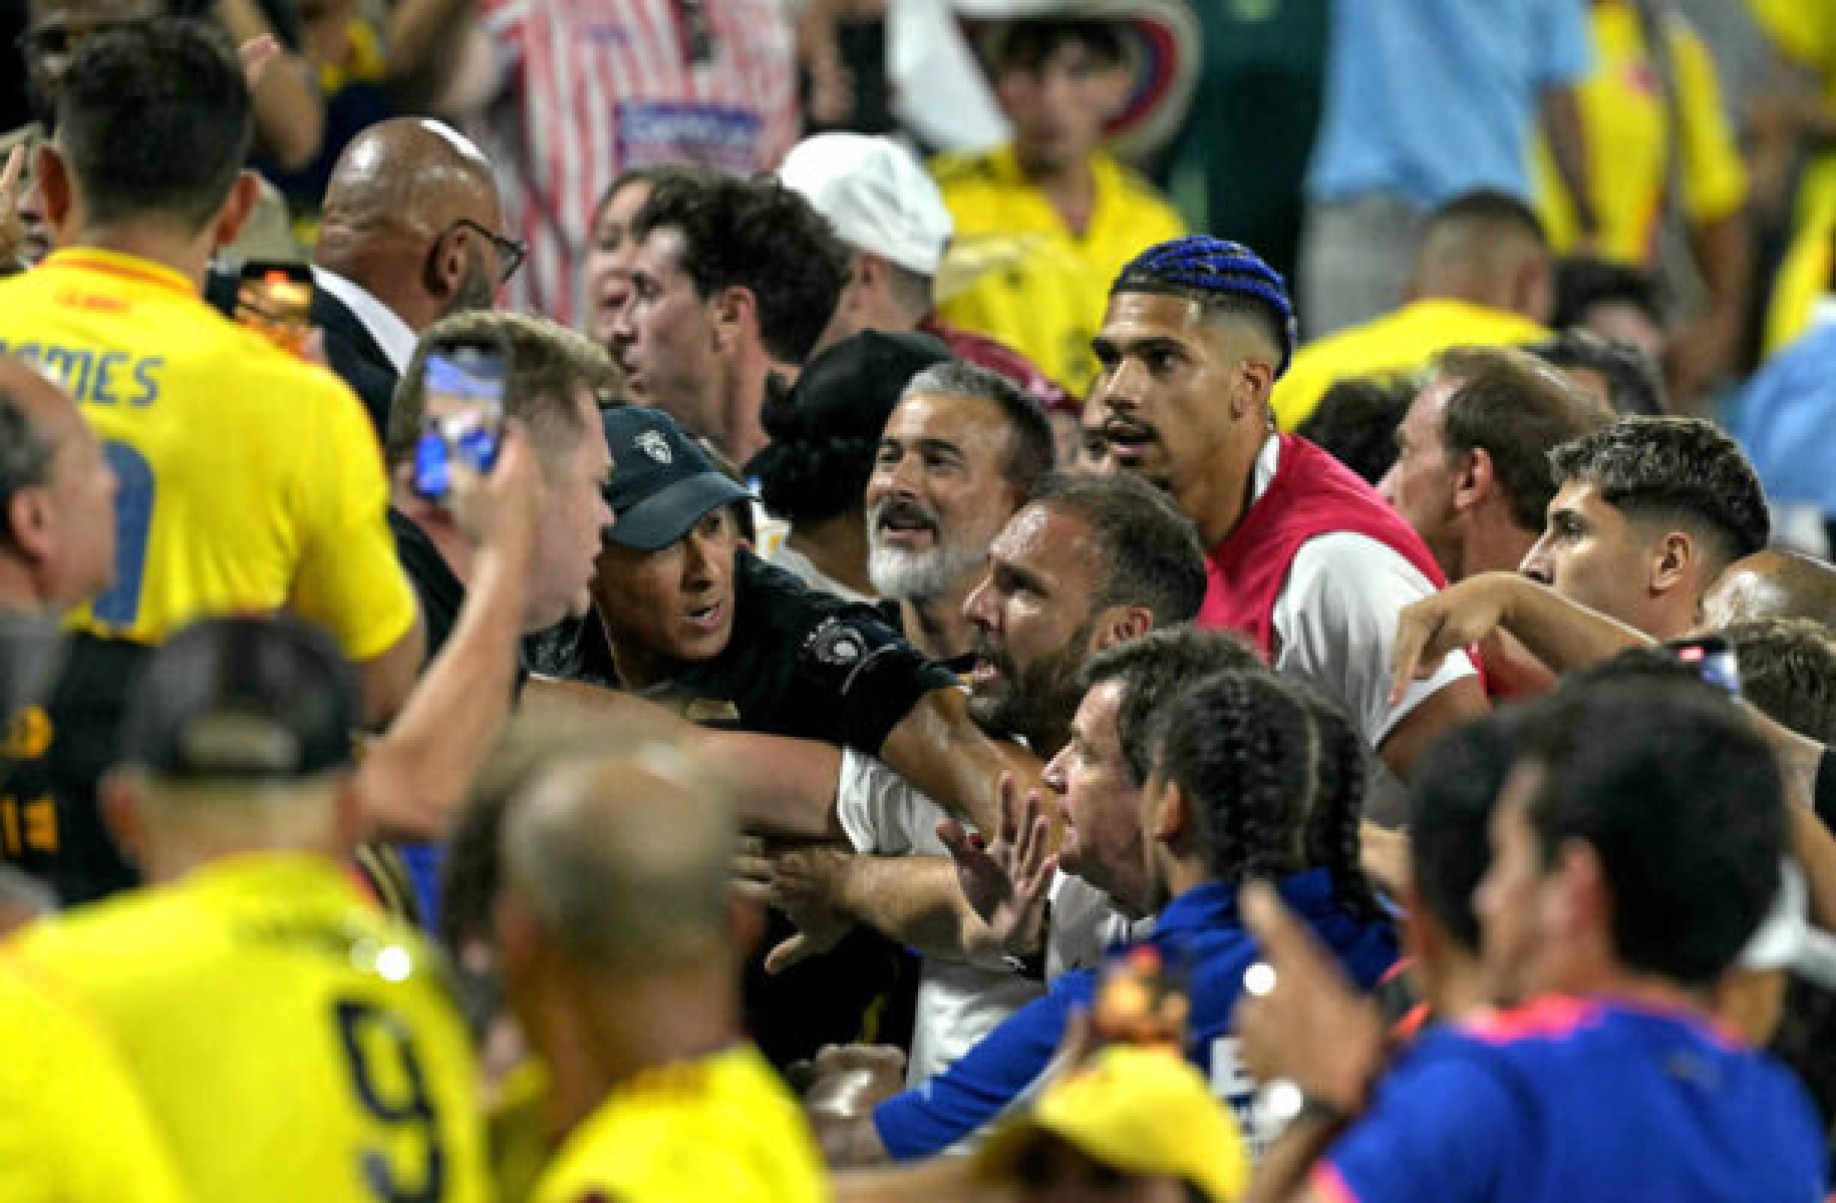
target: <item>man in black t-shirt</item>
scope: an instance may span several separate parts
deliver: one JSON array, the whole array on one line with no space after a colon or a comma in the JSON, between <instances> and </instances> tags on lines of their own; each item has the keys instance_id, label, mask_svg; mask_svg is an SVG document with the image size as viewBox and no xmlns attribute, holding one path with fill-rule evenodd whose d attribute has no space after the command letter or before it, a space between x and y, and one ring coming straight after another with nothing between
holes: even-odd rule
<instances>
[{"instance_id":1,"label":"man in black t-shirt","mask_svg":"<svg viewBox=\"0 0 1836 1203\"><path fill-rule=\"evenodd\" d=\"M880 757L972 823L993 817L995 776L1013 760L970 721L957 679L897 635L878 611L806 589L796 579L759 561L737 538L732 509L750 496L722 474L667 413L636 407L607 411L602 420L616 466L605 494L618 519L606 534L591 588L599 625L582 647L582 678L650 697L703 724L822 741Z\"/></svg>"},{"instance_id":2,"label":"man in black t-shirt","mask_svg":"<svg viewBox=\"0 0 1836 1203\"><path fill-rule=\"evenodd\" d=\"M601 415L616 466L605 495L617 518L607 532L591 590L599 623L589 624L580 653L581 678L651 698L700 724L852 747L922 780L971 819L993 806L995 780L1009 756L973 726L955 676L900 639L877 610L807 589L797 579L759 561L738 539L733 510L750 500L664 412L629 407ZM769 1057L781 1064L860 1034L860 1013L887 984L885 943L857 940L782 977L767 978L757 958L748 968L747 1024ZM780 920L773 942L791 933Z\"/></svg>"}]
</instances>

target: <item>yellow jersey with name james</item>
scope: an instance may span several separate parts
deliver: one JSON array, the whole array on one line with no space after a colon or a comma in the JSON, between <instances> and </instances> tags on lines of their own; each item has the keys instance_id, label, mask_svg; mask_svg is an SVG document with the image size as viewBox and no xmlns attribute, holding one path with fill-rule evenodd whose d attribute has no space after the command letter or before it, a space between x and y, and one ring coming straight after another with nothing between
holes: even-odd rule
<instances>
[{"instance_id":1,"label":"yellow jersey with name james","mask_svg":"<svg viewBox=\"0 0 1836 1203\"><path fill-rule=\"evenodd\" d=\"M202 1203L467 1202L488 1199L475 1060L440 961L414 930L373 910L332 860L304 854L255 854L215 861L171 885L135 891L43 921L21 935L17 953L56 988L84 1003L115 1040L192 1197Z\"/></svg>"},{"instance_id":2,"label":"yellow jersey with name james","mask_svg":"<svg viewBox=\"0 0 1836 1203\"><path fill-rule=\"evenodd\" d=\"M156 643L189 621L205 615L290 609L330 629L350 659L367 660L387 650L413 627L417 606L386 525L387 483L377 442L363 407L337 378L276 348L212 310L183 275L148 260L89 248L55 252L39 268L0 283L0 350L36 362L72 392L101 439L118 480L116 580L109 591L73 615L73 626L97 635Z\"/></svg>"},{"instance_id":3,"label":"yellow jersey with name james","mask_svg":"<svg viewBox=\"0 0 1836 1203\"><path fill-rule=\"evenodd\" d=\"M534 1203L583 1203L612 1200L622 1203L809 1203L830 1197L821 1160L799 1106L754 1047L746 1043L696 1060L654 1068L619 1086L569 1137L534 1189Z\"/></svg>"},{"instance_id":4,"label":"yellow jersey with name james","mask_svg":"<svg viewBox=\"0 0 1836 1203\"><path fill-rule=\"evenodd\" d=\"M35 983L10 958L0 962L0 1198L12 1203L180 1203L185 1198L174 1168L119 1057L105 1035L78 1010Z\"/></svg>"}]
</instances>

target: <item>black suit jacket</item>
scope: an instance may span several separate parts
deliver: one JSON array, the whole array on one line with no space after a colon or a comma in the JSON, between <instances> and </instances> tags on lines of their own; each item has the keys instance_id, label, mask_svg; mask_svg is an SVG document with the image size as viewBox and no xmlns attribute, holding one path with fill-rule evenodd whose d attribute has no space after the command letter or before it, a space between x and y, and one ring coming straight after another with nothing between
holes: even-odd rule
<instances>
[{"instance_id":1,"label":"black suit jacket","mask_svg":"<svg viewBox=\"0 0 1836 1203\"><path fill-rule=\"evenodd\" d=\"M312 324L323 331L328 364L357 394L369 412L376 427L379 439L386 438L389 410L399 376L391 362L355 313L325 289L315 289L311 309Z\"/></svg>"},{"instance_id":2,"label":"black suit jacket","mask_svg":"<svg viewBox=\"0 0 1836 1203\"><path fill-rule=\"evenodd\" d=\"M315 288L310 313L312 325L323 331L326 360L331 370L351 387L369 412L379 439L386 439L388 413L399 377L393 365L355 313L327 291ZM234 317L238 284L237 276L212 270L207 277L205 293L208 301L226 315Z\"/></svg>"}]
</instances>

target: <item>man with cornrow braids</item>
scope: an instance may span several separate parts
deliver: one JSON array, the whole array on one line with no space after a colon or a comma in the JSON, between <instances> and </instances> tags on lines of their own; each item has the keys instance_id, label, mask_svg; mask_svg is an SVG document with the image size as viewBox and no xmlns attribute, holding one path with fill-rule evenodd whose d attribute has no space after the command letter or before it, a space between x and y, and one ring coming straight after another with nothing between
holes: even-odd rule
<instances>
[{"instance_id":1,"label":"man with cornrow braids","mask_svg":"<svg viewBox=\"0 0 1836 1203\"><path fill-rule=\"evenodd\" d=\"M1087 404L1083 425L1104 435L1108 470L1136 472L1168 491L1195 522L1208 552L1209 588L1198 623L1245 634L1283 675L1306 681L1343 707L1364 740L1396 775L1407 778L1417 754L1440 732L1486 709L1472 661L1455 655L1392 704L1385 675L1399 611L1445 585L1441 571L1413 529L1368 485L1307 440L1275 431L1270 393L1293 357L1295 317L1282 277L1246 247L1212 237L1192 237L1155 245L1127 266L1112 288L1104 324L1093 345L1101 367Z\"/></svg>"},{"instance_id":2,"label":"man with cornrow braids","mask_svg":"<svg viewBox=\"0 0 1836 1203\"><path fill-rule=\"evenodd\" d=\"M1120 907L1155 916L1155 931L1145 942L1169 965L1190 973L1187 1055L1250 1124L1252 1146L1267 1135L1254 1127L1254 1082L1241 1070L1228 1022L1257 949L1238 918L1237 891L1248 879L1267 879L1357 983L1368 988L1394 963L1397 947L1391 926L1357 912L1365 899L1349 902L1333 865L1348 863L1338 840L1325 838L1329 815L1353 832L1363 774L1342 769L1361 762L1343 757L1327 707L1258 667L1207 676L1174 697L1152 722L1152 765L1135 815L1145 874L1119 863L1103 867ZM1016 1012L946 1074L880 1104L870 1116L813 1115L831 1161L913 1160L941 1152L1000 1115L1048 1070L1073 1012L1092 1004L1099 981L1096 971L1080 970L1061 976L1047 996ZM1328 842L1336 848L1321 860L1314 855Z\"/></svg>"}]
</instances>

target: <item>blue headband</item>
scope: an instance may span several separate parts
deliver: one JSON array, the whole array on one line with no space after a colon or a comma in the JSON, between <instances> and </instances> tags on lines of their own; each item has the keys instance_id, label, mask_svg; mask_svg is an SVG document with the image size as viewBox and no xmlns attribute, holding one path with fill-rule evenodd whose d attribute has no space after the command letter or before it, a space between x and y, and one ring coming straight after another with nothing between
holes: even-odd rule
<instances>
[{"instance_id":1,"label":"blue headband","mask_svg":"<svg viewBox=\"0 0 1836 1203\"><path fill-rule=\"evenodd\" d=\"M1207 236L1194 236L1161 243L1143 252L1124 268L1111 292L1174 289L1222 297L1250 298L1264 304L1276 319L1282 341L1281 358L1275 374L1278 379L1288 368L1298 337L1298 323L1282 277L1250 249L1241 244Z\"/></svg>"}]
</instances>

